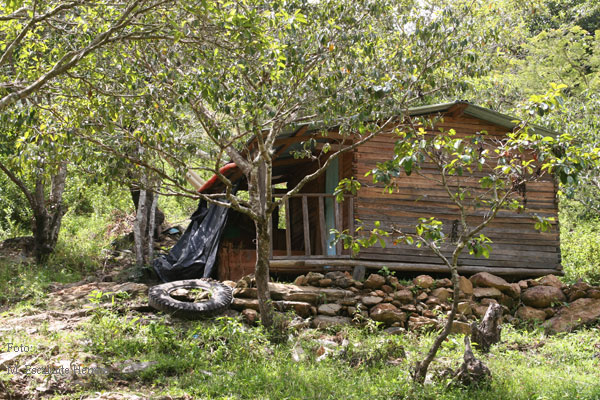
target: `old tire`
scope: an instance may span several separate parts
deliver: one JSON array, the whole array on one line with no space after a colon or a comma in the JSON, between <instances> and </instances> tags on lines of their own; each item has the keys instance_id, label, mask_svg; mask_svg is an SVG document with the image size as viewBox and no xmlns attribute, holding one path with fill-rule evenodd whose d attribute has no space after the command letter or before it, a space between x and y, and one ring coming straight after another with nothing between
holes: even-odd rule
<instances>
[{"instance_id":1,"label":"old tire","mask_svg":"<svg viewBox=\"0 0 600 400\"><path fill-rule=\"evenodd\" d=\"M149 305L158 310L180 317L188 319L199 319L209 317L220 313L227 309L233 300L232 289L228 286L218 281L210 279L193 279L170 282L152 287L149 291ZM201 289L211 291L212 295L209 300L197 303L180 301L173 298L170 293L178 289Z\"/></svg>"}]
</instances>

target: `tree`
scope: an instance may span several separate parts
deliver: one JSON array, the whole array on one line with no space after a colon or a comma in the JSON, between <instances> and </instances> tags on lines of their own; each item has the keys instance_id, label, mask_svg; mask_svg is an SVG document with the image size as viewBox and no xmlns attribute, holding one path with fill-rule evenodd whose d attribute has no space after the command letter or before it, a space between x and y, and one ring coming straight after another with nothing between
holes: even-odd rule
<instances>
[{"instance_id":1,"label":"tree","mask_svg":"<svg viewBox=\"0 0 600 400\"><path fill-rule=\"evenodd\" d=\"M67 132L75 116L66 108L67 100L72 95L66 89L65 75L75 70L95 69L93 54L116 42L144 37L155 29L144 20L147 15L171 2L167 1L144 2L137 0L124 3L73 1L10 1L0 6L0 34L3 40L0 51L0 124L6 133L2 141L0 169L23 193L33 214L33 229L37 259L42 260L53 250L57 240L62 218L66 210L63 198L69 160L78 157L67 149L74 144ZM56 114L62 115L57 122Z\"/></svg>"}]
</instances>

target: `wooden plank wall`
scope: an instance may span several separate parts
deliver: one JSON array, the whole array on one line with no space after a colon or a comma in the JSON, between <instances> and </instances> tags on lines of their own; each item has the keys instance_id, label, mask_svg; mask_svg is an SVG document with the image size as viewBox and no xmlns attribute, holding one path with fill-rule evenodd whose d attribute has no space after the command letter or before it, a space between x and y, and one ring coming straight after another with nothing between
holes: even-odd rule
<instances>
[{"instance_id":1,"label":"wooden plank wall","mask_svg":"<svg viewBox=\"0 0 600 400\"><path fill-rule=\"evenodd\" d=\"M414 232L419 217L435 217L444 223L444 234L451 235L453 225L459 222L458 209L452 202L441 185L414 174L409 177L404 176L398 181L399 191L392 194L383 193L381 184L374 185L371 177L364 177L365 173L375 167L377 163L392 157L395 137L389 133L375 138L355 150L353 173L362 184L355 205L355 216L369 227L373 226L374 221L380 221L387 227L394 225L406 232ZM558 227L555 223L550 233L541 233L534 229L534 223L530 216L510 211L500 211L495 219L483 232L493 241L490 259L474 257L464 252L458 265L499 267L544 268L561 269ZM399 262L426 264L443 264L431 250L407 245L393 246L389 244L384 248L378 246L360 251L358 258L368 260ZM557 204L555 200L555 185L551 176L545 176L538 182L527 184L527 205L529 212L548 217L557 217ZM447 117L435 127L450 130L454 128L459 136L471 135L485 129L491 136L505 135L506 129L468 116ZM484 208L470 211L468 222L474 226L480 221ZM422 172L432 177L439 176L433 165L426 165ZM448 257L451 251L445 247L444 252ZM478 185L474 178L473 184Z\"/></svg>"}]
</instances>

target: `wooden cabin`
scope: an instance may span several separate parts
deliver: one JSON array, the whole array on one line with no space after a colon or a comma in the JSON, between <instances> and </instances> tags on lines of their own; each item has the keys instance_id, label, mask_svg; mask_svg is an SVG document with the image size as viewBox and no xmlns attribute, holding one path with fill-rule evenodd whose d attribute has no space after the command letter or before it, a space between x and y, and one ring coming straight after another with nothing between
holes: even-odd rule
<instances>
[{"instance_id":1,"label":"wooden cabin","mask_svg":"<svg viewBox=\"0 0 600 400\"><path fill-rule=\"evenodd\" d=\"M378 220L385 226L395 226L412 233L420 217L435 217L444 223L444 231L448 236L458 221L458 211L441 186L415 174L398 180L398 190L391 194L382 192L383 185L373 183L371 178L364 175L378 164L392 157L395 138L391 132L382 134L333 161L329 168L317 179L307 184L299 194L288 199L280 210L273 215L271 269L273 273L299 274L311 271L382 269L383 265L390 270L425 273L447 273L448 269L431 250L408 245L394 245L389 243L383 248L379 245L363 250L354 256L339 243L331 246L333 237L329 232L331 228L353 231L357 218L369 229ZM529 215L502 210L491 224L483 231L493 242L489 258L470 256L466 250L459 259L459 270L463 275L485 271L498 275L515 276L542 276L550 273L562 274L558 229L555 225L551 231L542 233L536 230ZM516 127L512 117L465 102L453 102L409 109L409 115L436 118L434 133L453 128L459 136L471 135L484 130L491 136L502 136ZM236 279L255 270L254 224L247 217L232 211L222 237L218 257L219 279ZM316 149L340 137L333 128L327 138L315 134L323 130L307 125L279 137L276 143L276 158L273 165L273 182L283 188L275 192L283 193L286 187L292 187L304 176L314 171L320 163L306 159L294 159L293 152L312 135L316 140ZM527 209L543 217L557 217L556 185L552 176L545 176L540 181L527 184ZM343 203L335 202L332 194L340 179L354 177L363 185L356 196L347 195ZM555 133L536 126L536 133L551 135ZM231 167L226 174L241 176L240 170ZM204 191L219 192L218 182ZM484 212L475 210L471 213L474 218Z\"/></svg>"}]
</instances>

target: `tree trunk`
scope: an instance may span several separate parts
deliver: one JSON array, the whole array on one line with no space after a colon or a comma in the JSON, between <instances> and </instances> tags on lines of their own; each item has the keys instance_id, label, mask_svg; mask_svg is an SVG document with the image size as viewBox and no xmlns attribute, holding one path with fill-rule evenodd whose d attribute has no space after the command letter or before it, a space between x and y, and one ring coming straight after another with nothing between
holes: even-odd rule
<instances>
[{"instance_id":1,"label":"tree trunk","mask_svg":"<svg viewBox=\"0 0 600 400\"><path fill-rule=\"evenodd\" d=\"M451 281L452 279L454 293L452 307L444 328L435 340L427 355L423 361L416 363L413 373L413 380L420 384L424 383L429 366L435 357L441 345L450 333L457 312L459 300L459 293L460 289L459 282L459 277L456 265L456 259L459 257L454 257L454 267L450 268L451 272Z\"/></svg>"},{"instance_id":2,"label":"tree trunk","mask_svg":"<svg viewBox=\"0 0 600 400\"><path fill-rule=\"evenodd\" d=\"M261 313L261 324L269 329L273 323L273 308L271 302L268 284L270 277L269 273L270 261L270 233L269 226L271 219L267 212L270 198L271 178L270 169L262 159L258 165L254 165L248 180L248 185L249 199L254 212L258 218L254 219L256 230L256 251L257 259L255 267L255 276L257 287L260 315Z\"/></svg>"},{"instance_id":3,"label":"tree trunk","mask_svg":"<svg viewBox=\"0 0 600 400\"><path fill-rule=\"evenodd\" d=\"M146 240L147 236L146 227L147 223L146 200L146 190L141 190L140 192L136 218L134 222L134 237L135 245L136 265L141 268L146 264L146 260L145 253L147 241Z\"/></svg>"},{"instance_id":4,"label":"tree trunk","mask_svg":"<svg viewBox=\"0 0 600 400\"><path fill-rule=\"evenodd\" d=\"M158 240L165 218L164 213L157 206L155 209L155 215L153 219L153 230L154 238ZM159 195L152 192L146 192L146 200L148 217L148 221L150 221L152 209L149 205L153 203L155 195L156 197ZM131 188L130 191L133 203L136 211L138 208L139 201L140 195L140 188Z\"/></svg>"},{"instance_id":5,"label":"tree trunk","mask_svg":"<svg viewBox=\"0 0 600 400\"><path fill-rule=\"evenodd\" d=\"M269 328L273 325L273 308L271 301L269 289L268 285L269 281L270 236L269 235L268 224L270 220L265 223L255 222L257 237L257 244L256 248L257 254L257 260L255 268L255 276L257 288L257 294L262 325Z\"/></svg>"},{"instance_id":6,"label":"tree trunk","mask_svg":"<svg viewBox=\"0 0 600 400\"><path fill-rule=\"evenodd\" d=\"M482 361L474 357L471 346L469 336L465 335L464 341L465 345L464 361L455 374L453 380L458 382L465 386L478 385L486 383L491 379L491 373L489 369Z\"/></svg>"},{"instance_id":7,"label":"tree trunk","mask_svg":"<svg viewBox=\"0 0 600 400\"><path fill-rule=\"evenodd\" d=\"M478 327L474 321L472 325L472 337L476 348L484 353L489 352L491 345L500 341L501 335L501 325L500 327L503 311L499 303L491 303Z\"/></svg>"},{"instance_id":8,"label":"tree trunk","mask_svg":"<svg viewBox=\"0 0 600 400\"><path fill-rule=\"evenodd\" d=\"M62 198L65 189L67 170L67 163L63 162L60 166L58 171L55 175L51 177L51 187L48 201L46 201L45 192L45 186L44 182L41 178L36 181L35 191L32 195L33 223L32 231L33 231L35 245L34 249L35 257L38 262L44 262L47 258L54 250L57 243L63 216L66 212L66 208L63 203Z\"/></svg>"},{"instance_id":9,"label":"tree trunk","mask_svg":"<svg viewBox=\"0 0 600 400\"><path fill-rule=\"evenodd\" d=\"M155 232L156 212L157 211L158 195L157 193L152 193L153 195L151 199L150 210L148 221L147 235L148 249L147 247L148 255L148 261L152 262L154 255L154 236L153 232Z\"/></svg>"}]
</instances>

